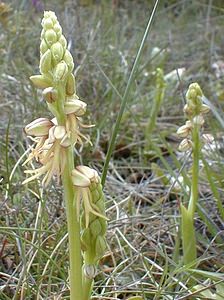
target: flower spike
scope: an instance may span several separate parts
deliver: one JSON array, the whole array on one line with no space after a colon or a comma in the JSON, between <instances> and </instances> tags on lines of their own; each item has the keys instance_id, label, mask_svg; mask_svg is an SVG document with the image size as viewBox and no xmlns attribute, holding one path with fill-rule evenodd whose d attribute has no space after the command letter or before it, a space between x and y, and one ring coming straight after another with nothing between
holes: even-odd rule
<instances>
[{"instance_id":1,"label":"flower spike","mask_svg":"<svg viewBox=\"0 0 224 300\"><path fill-rule=\"evenodd\" d=\"M42 90L42 95L48 108L53 115L53 119L43 118L38 118L26 126L24 130L27 135L33 143L30 147L31 152L24 163L24 165L34 159L39 166L37 168L24 171L30 176L22 182L25 184L37 179L42 178L42 184L45 188L54 177L63 184L68 224L70 269L69 275L70 287L70 299L87 299L86 295L90 295L93 284L93 280L96 273L96 266L99 260L103 255L106 248L106 243L105 236L107 225L107 219L105 213L105 201L100 182L100 178L96 171L85 166L79 166L74 169L74 161L73 154L74 147L78 144L83 145L85 141L91 144L89 137L81 132L83 128L89 128L94 126L82 124L82 118L86 112L87 104L83 101L81 101L76 93L75 78L73 74L74 64L72 56L67 47L67 43L66 39L62 33L62 29L54 12L45 10L42 22L42 27L40 49L40 61L39 66L40 74L31 76L30 79L34 86Z\"/></svg>"}]
</instances>

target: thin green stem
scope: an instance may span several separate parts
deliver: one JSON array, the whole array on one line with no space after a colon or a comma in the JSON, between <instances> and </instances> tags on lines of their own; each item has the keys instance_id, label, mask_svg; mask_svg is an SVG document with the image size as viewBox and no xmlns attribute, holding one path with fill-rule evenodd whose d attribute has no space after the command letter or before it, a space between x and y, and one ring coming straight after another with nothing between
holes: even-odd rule
<instances>
[{"instance_id":1,"label":"thin green stem","mask_svg":"<svg viewBox=\"0 0 224 300\"><path fill-rule=\"evenodd\" d=\"M188 210L190 213L192 217L192 219L194 218L194 214L196 209L196 207L198 200L198 186L199 166L200 148L200 144L199 127L196 125L195 125L192 133L193 149L193 159L192 176L191 193L190 202L189 200Z\"/></svg>"},{"instance_id":2,"label":"thin green stem","mask_svg":"<svg viewBox=\"0 0 224 300\"><path fill-rule=\"evenodd\" d=\"M146 40L153 21L157 6L158 6L159 0L156 0L153 10L150 17L146 28L139 48L136 56L135 61L130 74L127 85L125 90L124 95L122 98L121 106L118 115L113 132L111 137L109 146L105 161L104 168L103 167L102 177L101 181L103 186L104 186L108 169L110 160L112 155L115 144L115 141L119 130L120 124L129 96L132 85L136 76L136 74L139 64L140 60Z\"/></svg>"},{"instance_id":3,"label":"thin green stem","mask_svg":"<svg viewBox=\"0 0 224 300\"><path fill-rule=\"evenodd\" d=\"M193 160L192 173L191 192L189 204L187 210L181 203L182 227L183 253L184 255L184 264L188 264L193 262L197 257L196 242L194 222L194 216L198 200L198 184L199 168L200 146L200 131L199 126L195 124L193 130L192 134L193 148Z\"/></svg>"},{"instance_id":4,"label":"thin green stem","mask_svg":"<svg viewBox=\"0 0 224 300\"><path fill-rule=\"evenodd\" d=\"M74 164L73 161L72 149L69 148L65 150L66 152L66 165L62 177L63 184L64 190L64 196L66 205L67 221L68 230L69 246L69 250L70 270L69 274L70 286L70 300L83 300L82 281L82 259L81 254L80 231L80 227L79 220L77 216L76 206L74 202L75 196L74 188L72 182L71 177L71 173Z\"/></svg>"}]
</instances>

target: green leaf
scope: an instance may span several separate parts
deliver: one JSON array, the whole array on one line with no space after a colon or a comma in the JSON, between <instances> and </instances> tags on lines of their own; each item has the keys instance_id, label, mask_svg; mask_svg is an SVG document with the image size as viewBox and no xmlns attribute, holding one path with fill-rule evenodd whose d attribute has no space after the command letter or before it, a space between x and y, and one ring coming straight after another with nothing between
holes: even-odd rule
<instances>
[{"instance_id":1,"label":"green leaf","mask_svg":"<svg viewBox=\"0 0 224 300\"><path fill-rule=\"evenodd\" d=\"M181 211L181 218L182 216L181 224L182 236L183 252L184 264L188 264L196 260L196 242L194 224L194 220L192 216L188 210L187 210L183 204L180 205Z\"/></svg>"}]
</instances>

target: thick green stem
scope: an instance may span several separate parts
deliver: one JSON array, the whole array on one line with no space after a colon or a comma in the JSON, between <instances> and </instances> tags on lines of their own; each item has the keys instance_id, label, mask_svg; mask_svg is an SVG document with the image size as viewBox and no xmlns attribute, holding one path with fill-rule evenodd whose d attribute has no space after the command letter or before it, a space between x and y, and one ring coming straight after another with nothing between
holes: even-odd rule
<instances>
[{"instance_id":1,"label":"thick green stem","mask_svg":"<svg viewBox=\"0 0 224 300\"><path fill-rule=\"evenodd\" d=\"M74 202L75 196L74 188L72 182L71 177L71 173L74 164L73 161L72 149L70 147L64 151L66 151L66 165L62 177L66 207L67 215L68 236L69 242L69 248L70 270L69 274L70 286L70 300L83 300L82 281L82 259L81 255L80 232L80 227L79 220L77 216L76 206Z\"/></svg>"},{"instance_id":2,"label":"thick green stem","mask_svg":"<svg viewBox=\"0 0 224 300\"><path fill-rule=\"evenodd\" d=\"M80 230L80 224L79 219L77 213L77 208L75 200L75 192L71 177L71 173L74 168L74 163L72 147L65 149L66 163L65 168L62 175L62 179L64 191L64 195L66 206L67 222L68 230L69 250L70 272L69 270L70 292L70 300L83 300L82 281L82 258L81 253ZM58 124L65 126L65 117L63 109L63 104L65 100L65 86L63 83L59 83L58 89L59 97L58 109L60 112L60 119L58 119Z\"/></svg>"}]
</instances>

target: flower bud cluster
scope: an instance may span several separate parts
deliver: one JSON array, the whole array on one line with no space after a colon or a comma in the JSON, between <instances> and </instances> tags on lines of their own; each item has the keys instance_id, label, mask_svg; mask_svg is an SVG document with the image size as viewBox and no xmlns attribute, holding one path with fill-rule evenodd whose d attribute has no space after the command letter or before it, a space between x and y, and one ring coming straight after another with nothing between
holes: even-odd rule
<instances>
[{"instance_id":1,"label":"flower bud cluster","mask_svg":"<svg viewBox=\"0 0 224 300\"><path fill-rule=\"evenodd\" d=\"M193 119L192 118L201 114L203 115L208 113L210 110L210 109L207 105L203 104L202 97L203 99L203 94L201 89L198 83L191 83L186 94L186 98L187 102L185 106L184 107L184 111L189 119Z\"/></svg>"},{"instance_id":2,"label":"flower bud cluster","mask_svg":"<svg viewBox=\"0 0 224 300\"><path fill-rule=\"evenodd\" d=\"M102 187L100 182L100 178L95 170L85 166L77 166L72 172L72 179L73 183L78 190L79 196L82 201L83 208L83 212L81 218L81 237L82 247L84 254L85 260L85 264L91 266L97 263L104 253L106 248L106 244L105 235L107 227L107 219L105 215L105 202L104 195L102 191ZM77 211L79 211L81 207L77 207ZM80 205L80 200L77 205Z\"/></svg>"},{"instance_id":3,"label":"flower bud cluster","mask_svg":"<svg viewBox=\"0 0 224 300\"><path fill-rule=\"evenodd\" d=\"M64 76L66 76L68 72L72 73L74 66L73 59L70 53L67 49L67 41L62 33L62 29L60 25L54 12L47 11L44 13L44 17L42 21L42 26L40 50L41 55L40 64L40 68L41 74L47 73L53 69L53 75L56 80L63 80Z\"/></svg>"},{"instance_id":4,"label":"flower bud cluster","mask_svg":"<svg viewBox=\"0 0 224 300\"><path fill-rule=\"evenodd\" d=\"M41 75L35 75L30 78L33 83L36 87L41 89L45 89L49 87L54 87L60 81L66 82L68 91L68 95L75 93L75 89L74 76L71 74L74 68L74 64L73 59L71 54L67 48L67 43L66 39L62 33L62 29L60 25L54 12L48 11L44 11L44 17L42 21L42 26L40 50L40 63L39 67Z\"/></svg>"},{"instance_id":5,"label":"flower bud cluster","mask_svg":"<svg viewBox=\"0 0 224 300\"><path fill-rule=\"evenodd\" d=\"M204 122L204 115L208 113L210 110L209 106L205 105L202 100L203 94L201 89L198 83L192 83L189 87L186 96L187 103L184 107L184 111L188 119L185 124L178 128L177 133L179 137L183 138L179 145L179 150L183 152L187 151L192 149L193 146L192 133L195 127L197 127L201 133L202 131L205 120Z\"/></svg>"},{"instance_id":6,"label":"flower bud cluster","mask_svg":"<svg viewBox=\"0 0 224 300\"><path fill-rule=\"evenodd\" d=\"M42 26L40 50L40 64L39 68L41 74L32 76L30 78L33 84L38 88L42 89L43 98L45 99L48 104L49 109L51 110L54 115L58 108L58 103L62 101L62 96L59 90L59 86L65 90L65 98L63 102L70 101L70 97L77 98L75 84L75 80L74 76L72 72L74 68L74 64L73 59L71 54L67 48L67 41L62 33L62 29L60 25L54 12L47 11L44 13L44 17L42 21ZM65 103L61 103L63 110L56 113L60 114L67 114L64 110Z\"/></svg>"}]
</instances>

